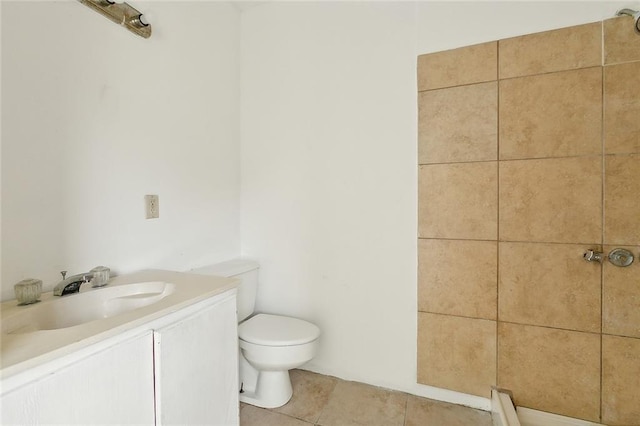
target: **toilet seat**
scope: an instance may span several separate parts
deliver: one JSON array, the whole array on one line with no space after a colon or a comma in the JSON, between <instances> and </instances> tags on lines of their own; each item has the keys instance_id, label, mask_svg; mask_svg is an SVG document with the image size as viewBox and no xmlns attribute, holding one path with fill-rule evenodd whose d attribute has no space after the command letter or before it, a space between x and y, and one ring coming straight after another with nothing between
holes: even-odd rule
<instances>
[{"instance_id":1,"label":"toilet seat","mask_svg":"<svg viewBox=\"0 0 640 426\"><path fill-rule=\"evenodd\" d=\"M238 328L238 335L240 339L246 342L258 345L267 346L290 346L306 344L315 340L320 336L320 329L316 326L306 321L294 318L276 315L264 314L259 314L240 324Z\"/></svg>"}]
</instances>

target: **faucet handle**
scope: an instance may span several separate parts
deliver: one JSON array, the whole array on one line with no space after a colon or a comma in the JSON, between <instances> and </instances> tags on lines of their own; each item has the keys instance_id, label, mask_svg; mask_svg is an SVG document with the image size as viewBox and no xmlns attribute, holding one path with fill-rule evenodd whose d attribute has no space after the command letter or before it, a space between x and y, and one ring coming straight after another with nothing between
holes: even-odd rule
<instances>
[{"instance_id":1,"label":"faucet handle","mask_svg":"<svg viewBox=\"0 0 640 426\"><path fill-rule=\"evenodd\" d=\"M66 277L68 271L64 270L65 271L61 271L60 273L62 276L62 278L63 280L67 278Z\"/></svg>"},{"instance_id":2,"label":"faucet handle","mask_svg":"<svg viewBox=\"0 0 640 426\"><path fill-rule=\"evenodd\" d=\"M591 262L602 262L602 259L603 253L596 250L590 249L589 249L583 254L583 257L586 261Z\"/></svg>"},{"instance_id":3,"label":"faucet handle","mask_svg":"<svg viewBox=\"0 0 640 426\"><path fill-rule=\"evenodd\" d=\"M92 286L95 287L101 287L107 285L110 277L110 268L102 266L98 266L90 270Z\"/></svg>"}]
</instances>

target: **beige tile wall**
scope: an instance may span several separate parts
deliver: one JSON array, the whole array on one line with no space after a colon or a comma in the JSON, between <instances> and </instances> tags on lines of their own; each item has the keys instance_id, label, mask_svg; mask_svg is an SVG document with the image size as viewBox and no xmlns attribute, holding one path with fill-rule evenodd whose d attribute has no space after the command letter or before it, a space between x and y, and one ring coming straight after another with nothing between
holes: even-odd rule
<instances>
[{"instance_id":1,"label":"beige tile wall","mask_svg":"<svg viewBox=\"0 0 640 426\"><path fill-rule=\"evenodd\" d=\"M499 322L499 335L498 381L501 387L513 390L518 405L525 406L587 420L598 421L600 413L600 334L584 333L551 328Z\"/></svg>"},{"instance_id":2,"label":"beige tile wall","mask_svg":"<svg viewBox=\"0 0 640 426\"><path fill-rule=\"evenodd\" d=\"M600 23L593 23L573 27L516 37L499 41L499 52L500 60L498 64L500 79L502 79L576 69L602 65L602 32Z\"/></svg>"},{"instance_id":3,"label":"beige tile wall","mask_svg":"<svg viewBox=\"0 0 640 426\"><path fill-rule=\"evenodd\" d=\"M446 51L418 57L418 91L436 89L497 80L497 41L464 48L464 54L460 56L459 51Z\"/></svg>"},{"instance_id":4,"label":"beige tile wall","mask_svg":"<svg viewBox=\"0 0 640 426\"><path fill-rule=\"evenodd\" d=\"M604 244L626 244L631 245L640 243L640 181L639 177L640 165L640 155L635 154L627 155L607 155L605 159L605 196L604 201L605 217Z\"/></svg>"},{"instance_id":5,"label":"beige tile wall","mask_svg":"<svg viewBox=\"0 0 640 426\"><path fill-rule=\"evenodd\" d=\"M583 69L514 78L500 81L500 160L512 159L558 157L601 154L602 148L601 130L602 126L602 66Z\"/></svg>"},{"instance_id":6,"label":"beige tile wall","mask_svg":"<svg viewBox=\"0 0 640 426\"><path fill-rule=\"evenodd\" d=\"M584 261L581 256L588 247L607 252L621 246L640 256L640 36L634 33L631 18L620 18L426 55L418 57L419 123L418 382L487 397L493 384L512 390L518 405L612 425L640 424L640 260L626 268Z\"/></svg>"},{"instance_id":7,"label":"beige tile wall","mask_svg":"<svg viewBox=\"0 0 640 426\"><path fill-rule=\"evenodd\" d=\"M421 165L419 169L420 194L419 203L419 237L426 238L491 239L495 240L497 236L497 217L498 205L497 182L497 161L448 164Z\"/></svg>"},{"instance_id":8,"label":"beige tile wall","mask_svg":"<svg viewBox=\"0 0 640 426\"><path fill-rule=\"evenodd\" d=\"M555 244L505 241L500 243L499 267L500 273L498 285L500 297L499 306L499 316L501 321L550 327L557 327L570 330L601 333L601 287L600 264L586 264L582 257L585 245Z\"/></svg>"},{"instance_id":9,"label":"beige tile wall","mask_svg":"<svg viewBox=\"0 0 640 426\"><path fill-rule=\"evenodd\" d=\"M501 161L499 171L500 216L499 221L501 241L509 241L579 243L587 244L600 242L602 231L602 156L536 159Z\"/></svg>"},{"instance_id":10,"label":"beige tile wall","mask_svg":"<svg viewBox=\"0 0 640 426\"><path fill-rule=\"evenodd\" d=\"M603 266L603 287L602 292L603 302L602 306L603 312L602 325L603 333L622 336L633 337L640 339L640 267L619 268L607 262ZM613 249L618 247L625 248L637 255L640 251L640 246L619 246L604 245L604 251L608 253Z\"/></svg>"},{"instance_id":11,"label":"beige tile wall","mask_svg":"<svg viewBox=\"0 0 640 426\"><path fill-rule=\"evenodd\" d=\"M419 239L418 244L419 267L418 276L419 283L418 306L419 311L486 319L491 320L496 320L497 293L495 284L497 276L497 243L492 241L454 240L431 239ZM465 267L460 267L461 259L464 259ZM451 288L457 289L454 293Z\"/></svg>"},{"instance_id":12,"label":"beige tile wall","mask_svg":"<svg viewBox=\"0 0 640 426\"><path fill-rule=\"evenodd\" d=\"M418 332L421 337L418 343L418 381L435 386L483 396L487 396L487 386L495 381L496 371L496 322L488 320L419 312Z\"/></svg>"},{"instance_id":13,"label":"beige tile wall","mask_svg":"<svg viewBox=\"0 0 640 426\"><path fill-rule=\"evenodd\" d=\"M640 61L604 67L604 94L604 121L606 125L604 129L605 150L606 154L627 153L636 153L640 152L640 103L640 85L633 83L640 74Z\"/></svg>"},{"instance_id":14,"label":"beige tile wall","mask_svg":"<svg viewBox=\"0 0 640 426\"><path fill-rule=\"evenodd\" d=\"M636 35L633 28L633 18L628 16L603 21L604 45L604 61L605 65L636 61L640 61L640 46L634 39Z\"/></svg>"},{"instance_id":15,"label":"beige tile wall","mask_svg":"<svg viewBox=\"0 0 640 426\"><path fill-rule=\"evenodd\" d=\"M496 81L421 92L419 104L419 164L497 160L497 150L498 89Z\"/></svg>"},{"instance_id":16,"label":"beige tile wall","mask_svg":"<svg viewBox=\"0 0 640 426\"><path fill-rule=\"evenodd\" d=\"M611 425L637 425L640 418L640 387L637 382L640 375L640 364L638 360L638 353L640 353L640 339L634 339L616 336L602 335L602 384L603 388L602 399L602 422Z\"/></svg>"}]
</instances>

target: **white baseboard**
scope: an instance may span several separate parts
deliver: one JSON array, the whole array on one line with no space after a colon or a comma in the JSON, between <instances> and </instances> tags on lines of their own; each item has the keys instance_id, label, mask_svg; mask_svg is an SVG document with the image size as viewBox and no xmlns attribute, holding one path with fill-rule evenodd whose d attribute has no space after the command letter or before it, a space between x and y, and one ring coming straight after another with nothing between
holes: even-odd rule
<instances>
[{"instance_id":1,"label":"white baseboard","mask_svg":"<svg viewBox=\"0 0 640 426\"><path fill-rule=\"evenodd\" d=\"M521 426L605 426L601 424L564 416L522 407L517 407L516 409Z\"/></svg>"},{"instance_id":2,"label":"white baseboard","mask_svg":"<svg viewBox=\"0 0 640 426\"><path fill-rule=\"evenodd\" d=\"M492 396L491 400L492 406L492 418L494 426L521 426L521 424L516 413L516 411L512 401L509 395L494 388L492 391Z\"/></svg>"}]
</instances>

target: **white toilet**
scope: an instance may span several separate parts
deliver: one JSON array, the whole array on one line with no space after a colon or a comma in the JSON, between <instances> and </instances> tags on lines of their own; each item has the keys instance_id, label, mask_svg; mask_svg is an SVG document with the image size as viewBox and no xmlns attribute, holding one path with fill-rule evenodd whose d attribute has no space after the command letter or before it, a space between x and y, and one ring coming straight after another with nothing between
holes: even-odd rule
<instances>
[{"instance_id":1,"label":"white toilet","mask_svg":"<svg viewBox=\"0 0 640 426\"><path fill-rule=\"evenodd\" d=\"M240 353L239 359L240 401L257 406L267 408L279 407L287 403L293 394L289 374L289 370L300 366L311 360L317 352L320 329L313 324L299 319L283 316L267 314L258 314L248 319L254 312L258 280L258 263L250 260L237 259L190 271L200 274L234 277L240 280L237 297L238 330Z\"/></svg>"}]
</instances>

